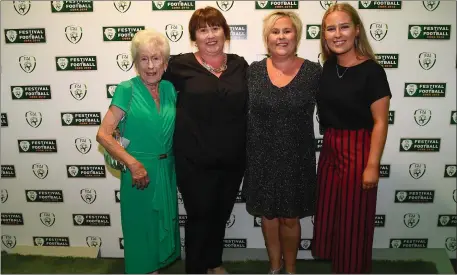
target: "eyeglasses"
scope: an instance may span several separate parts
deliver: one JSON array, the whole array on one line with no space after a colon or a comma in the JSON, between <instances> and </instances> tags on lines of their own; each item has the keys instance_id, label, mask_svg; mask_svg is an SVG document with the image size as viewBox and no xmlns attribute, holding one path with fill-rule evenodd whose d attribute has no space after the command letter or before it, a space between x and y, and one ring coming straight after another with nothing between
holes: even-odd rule
<instances>
[{"instance_id":1,"label":"eyeglasses","mask_svg":"<svg viewBox=\"0 0 457 275\"><path fill-rule=\"evenodd\" d=\"M151 57L153 58L146 57L142 57L139 59L139 63L144 65L148 65L150 61L154 66L159 66L163 64L164 62L163 58L159 57Z\"/></svg>"}]
</instances>

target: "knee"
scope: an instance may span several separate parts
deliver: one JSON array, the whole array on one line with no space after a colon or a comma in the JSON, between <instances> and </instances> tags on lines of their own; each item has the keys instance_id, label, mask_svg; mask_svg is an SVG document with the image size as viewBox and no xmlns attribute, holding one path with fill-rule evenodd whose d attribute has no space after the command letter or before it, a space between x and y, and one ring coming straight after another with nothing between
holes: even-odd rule
<instances>
[{"instance_id":1,"label":"knee","mask_svg":"<svg viewBox=\"0 0 457 275\"><path fill-rule=\"evenodd\" d=\"M281 218L279 219L281 226L285 226L289 228L293 228L299 225L299 219L297 218Z\"/></svg>"}]
</instances>

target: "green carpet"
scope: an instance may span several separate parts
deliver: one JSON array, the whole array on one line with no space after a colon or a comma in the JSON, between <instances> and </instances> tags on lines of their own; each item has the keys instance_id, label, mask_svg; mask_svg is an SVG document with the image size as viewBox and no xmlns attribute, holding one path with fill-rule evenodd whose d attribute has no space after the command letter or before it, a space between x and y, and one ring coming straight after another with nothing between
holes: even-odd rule
<instances>
[{"instance_id":1,"label":"green carpet","mask_svg":"<svg viewBox=\"0 0 457 275\"><path fill-rule=\"evenodd\" d=\"M6 255L2 254L2 260L1 274L24 274L28 273L43 274L73 274L77 273L82 274L120 274L124 273L123 259L94 259L72 258L52 257L30 256ZM432 262L416 261L389 261L373 260L373 273L378 274L437 274L436 266ZM265 274L268 270L269 264L264 261L246 261L244 262L228 262L224 265L231 274ZM308 260L298 260L297 265L297 273L306 274L327 274L331 273L331 267L329 262ZM161 272L165 274L184 274L184 261L177 261Z\"/></svg>"}]
</instances>

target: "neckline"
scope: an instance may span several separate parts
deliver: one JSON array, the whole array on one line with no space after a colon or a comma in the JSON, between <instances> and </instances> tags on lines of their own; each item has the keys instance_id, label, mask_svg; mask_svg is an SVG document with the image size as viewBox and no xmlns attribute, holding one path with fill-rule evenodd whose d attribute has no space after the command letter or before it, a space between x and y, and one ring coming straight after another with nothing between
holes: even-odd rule
<instances>
[{"instance_id":1,"label":"neckline","mask_svg":"<svg viewBox=\"0 0 457 275\"><path fill-rule=\"evenodd\" d=\"M197 65L197 66L203 70L207 73L218 79L220 79L225 73L228 70L229 62L230 57L228 53L224 53L227 55L227 66L226 70L223 71L219 76L215 75L206 69L198 60L194 52L191 52L190 55L191 55L193 60Z\"/></svg>"},{"instance_id":2,"label":"neckline","mask_svg":"<svg viewBox=\"0 0 457 275\"><path fill-rule=\"evenodd\" d=\"M163 108L163 103L162 105L163 99L163 95L162 95L164 90L163 87L163 80L161 79L158 83L158 88L157 86L159 97L159 109L157 109L157 105L154 99L146 85L143 81L139 75L136 76L136 81L140 83L142 87L142 88L147 94L147 99L148 97L154 107L155 111L156 109L156 114L160 117L162 112L161 112Z\"/></svg>"},{"instance_id":3,"label":"neckline","mask_svg":"<svg viewBox=\"0 0 457 275\"><path fill-rule=\"evenodd\" d=\"M274 87L278 89L283 89L287 87L293 83L301 71L306 61L306 59L304 59L297 72L294 76L286 85L282 86L277 86L274 84L273 83L268 73L267 62L268 57L264 59L264 63L265 73L268 80L270 84Z\"/></svg>"},{"instance_id":4,"label":"neckline","mask_svg":"<svg viewBox=\"0 0 457 275\"><path fill-rule=\"evenodd\" d=\"M373 60L369 58L364 61L363 61L360 63L350 66L341 66L342 65L338 64L338 61L335 57L335 62L336 66L340 66L338 67L345 69L346 68L354 68L362 65L370 61L371 61Z\"/></svg>"}]
</instances>

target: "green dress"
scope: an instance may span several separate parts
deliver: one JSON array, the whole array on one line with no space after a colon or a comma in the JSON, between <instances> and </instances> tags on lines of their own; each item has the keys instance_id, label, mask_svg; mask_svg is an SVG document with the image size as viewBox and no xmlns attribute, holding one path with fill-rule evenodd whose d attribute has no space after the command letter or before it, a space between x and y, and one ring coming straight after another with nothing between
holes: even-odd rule
<instances>
[{"instance_id":1,"label":"green dress","mask_svg":"<svg viewBox=\"0 0 457 275\"><path fill-rule=\"evenodd\" d=\"M143 190L133 188L131 174L129 170L121 174L120 199L121 221L124 240L125 273L147 273L155 271L168 265L180 257L181 253L175 168L175 161L172 152L172 145L175 120L177 95L174 86L169 82L163 79L159 84L160 110L157 110L154 100L138 75L128 81L121 82L116 89L111 104L118 107L126 112L132 95L132 83L133 85L133 96L125 125L124 136L131 141L126 151L143 164L148 173L150 180L148 187ZM165 158L163 154L167 154Z\"/></svg>"}]
</instances>

